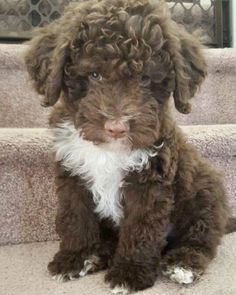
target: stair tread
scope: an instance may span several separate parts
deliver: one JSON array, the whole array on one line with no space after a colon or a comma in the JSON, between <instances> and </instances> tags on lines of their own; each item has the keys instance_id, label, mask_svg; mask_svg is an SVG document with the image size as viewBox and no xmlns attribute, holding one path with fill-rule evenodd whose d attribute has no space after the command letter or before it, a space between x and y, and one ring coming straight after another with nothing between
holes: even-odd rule
<instances>
[{"instance_id":1,"label":"stair tread","mask_svg":"<svg viewBox=\"0 0 236 295\"><path fill-rule=\"evenodd\" d=\"M55 295L53 294L62 295L106 295L110 294L109 290L103 280L104 276L104 272L84 277L77 281L62 283L58 283L52 280L48 273L46 268L47 264L52 258L58 248L58 242L42 242L44 243L21 244L22 245L0 247L0 294L9 295ZM188 295L232 295L236 294L236 284L235 280L236 268L236 260L231 258L236 257L236 233L232 233L224 237L222 245L219 248L217 256L210 265L206 273L195 283L191 286L187 287L177 285L162 277L159 278L153 288L140 292L139 294L153 295L160 294L177 295L175 294Z\"/></svg>"}]
</instances>

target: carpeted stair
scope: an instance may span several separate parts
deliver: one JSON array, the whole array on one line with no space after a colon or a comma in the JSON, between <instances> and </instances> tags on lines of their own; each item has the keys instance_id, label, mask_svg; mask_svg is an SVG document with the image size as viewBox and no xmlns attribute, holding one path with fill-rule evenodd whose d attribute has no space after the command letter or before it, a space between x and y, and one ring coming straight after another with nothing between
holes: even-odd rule
<instances>
[{"instance_id":1,"label":"carpeted stair","mask_svg":"<svg viewBox=\"0 0 236 295\"><path fill-rule=\"evenodd\" d=\"M47 118L49 110L40 107L40 99L32 89L26 73L18 58L26 48L22 45L1 45L0 47L0 246L0 295L38 295L87 294L98 295L109 294L108 288L104 285L103 278L104 273L89 276L74 282L59 284L52 281L46 270L46 266L58 247L57 236L54 229L54 221L56 209L56 203L53 168L53 158L50 151L50 133L47 129ZM205 51L209 65L209 75L200 92L193 100L193 113L187 116L176 114L177 119L189 139L201 153L223 172L232 210L236 216L236 67L236 49L211 49ZM157 281L155 287L139 293L149 295L155 294L166 295L178 294L185 295L236 295L236 233L225 236L216 258L213 262L204 276L192 286L186 287L176 285L161 277Z\"/></svg>"}]
</instances>

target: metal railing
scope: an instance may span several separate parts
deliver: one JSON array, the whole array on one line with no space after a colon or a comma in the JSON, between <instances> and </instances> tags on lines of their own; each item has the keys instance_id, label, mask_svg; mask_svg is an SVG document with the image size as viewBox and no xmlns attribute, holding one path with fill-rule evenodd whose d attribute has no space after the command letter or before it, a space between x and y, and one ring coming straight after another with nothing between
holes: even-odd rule
<instances>
[{"instance_id":1,"label":"metal railing","mask_svg":"<svg viewBox=\"0 0 236 295\"><path fill-rule=\"evenodd\" d=\"M80 0L0 0L0 37L2 40L11 39L29 39L32 35L31 33L32 29L38 26L43 26L48 23L59 17L68 3L73 1L75 2ZM190 32L194 32L199 35L203 43L210 46L218 47L222 47L223 43L222 12L222 0L166 0L171 10L173 17L178 23L182 23Z\"/></svg>"}]
</instances>

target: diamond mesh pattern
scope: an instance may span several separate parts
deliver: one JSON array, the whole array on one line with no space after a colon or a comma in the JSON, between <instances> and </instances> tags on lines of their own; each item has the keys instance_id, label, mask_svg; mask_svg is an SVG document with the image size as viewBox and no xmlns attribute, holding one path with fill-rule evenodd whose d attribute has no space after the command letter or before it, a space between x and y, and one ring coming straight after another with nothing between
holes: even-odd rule
<instances>
[{"instance_id":1,"label":"diamond mesh pattern","mask_svg":"<svg viewBox=\"0 0 236 295\"><path fill-rule=\"evenodd\" d=\"M59 17L63 11L65 6L74 1L81 1L79 0L0 0L0 37L7 38L31 38L31 29L38 26L42 26ZM215 44L218 42L217 38L218 38L216 30L216 2L221 1L215 0L166 0L168 3L173 15L173 19L180 23L184 24L190 32L196 31L201 33L201 37L204 44ZM222 20L217 20L218 22Z\"/></svg>"},{"instance_id":2,"label":"diamond mesh pattern","mask_svg":"<svg viewBox=\"0 0 236 295\"><path fill-rule=\"evenodd\" d=\"M0 37L27 38L31 38L31 31L34 27L43 26L59 17L63 11L65 6L71 1L69 0L0 0Z\"/></svg>"},{"instance_id":3,"label":"diamond mesh pattern","mask_svg":"<svg viewBox=\"0 0 236 295\"><path fill-rule=\"evenodd\" d=\"M197 33L201 38L203 43L208 44L214 44L216 41L216 2L218 1L212 0L194 0L190 1L186 0L185 1L177 0L173 1L171 0L167 0L173 16L173 19L177 22L182 24L186 27L188 31Z\"/></svg>"}]
</instances>

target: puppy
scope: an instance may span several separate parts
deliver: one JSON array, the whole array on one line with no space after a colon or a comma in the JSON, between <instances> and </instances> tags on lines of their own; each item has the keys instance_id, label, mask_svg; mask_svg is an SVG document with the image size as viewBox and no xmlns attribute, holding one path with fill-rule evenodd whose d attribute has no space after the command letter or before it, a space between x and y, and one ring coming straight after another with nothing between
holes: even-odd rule
<instances>
[{"instance_id":1,"label":"puppy","mask_svg":"<svg viewBox=\"0 0 236 295\"><path fill-rule=\"evenodd\" d=\"M228 219L228 205L221 177L186 140L172 118L168 102L172 94L178 111L186 114L190 112L190 101L207 74L206 65L199 42L171 19L165 2L158 0L90 0L85 2L71 5L60 19L39 30L31 42L25 60L29 74L34 81L36 90L44 96L44 106L53 106L50 123L54 133L54 147L56 162L58 206L56 221L56 230L60 238L60 249L48 266L50 273L58 280L72 280L99 270L108 269L105 278L115 293L141 290L152 286L160 270L174 281L183 284L192 283L206 268L215 255Z\"/></svg>"}]
</instances>

